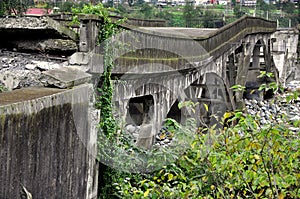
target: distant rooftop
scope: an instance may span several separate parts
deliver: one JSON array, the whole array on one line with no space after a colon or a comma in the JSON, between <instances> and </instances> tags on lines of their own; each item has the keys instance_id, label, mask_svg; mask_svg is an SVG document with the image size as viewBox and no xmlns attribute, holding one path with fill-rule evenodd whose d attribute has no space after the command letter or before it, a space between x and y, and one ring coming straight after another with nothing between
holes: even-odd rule
<instances>
[{"instance_id":1,"label":"distant rooftop","mask_svg":"<svg viewBox=\"0 0 300 199\"><path fill-rule=\"evenodd\" d=\"M25 14L25 15L36 16L42 16L48 14L52 14L53 11L50 9L49 8L47 12L47 9L39 8L28 8Z\"/></svg>"}]
</instances>

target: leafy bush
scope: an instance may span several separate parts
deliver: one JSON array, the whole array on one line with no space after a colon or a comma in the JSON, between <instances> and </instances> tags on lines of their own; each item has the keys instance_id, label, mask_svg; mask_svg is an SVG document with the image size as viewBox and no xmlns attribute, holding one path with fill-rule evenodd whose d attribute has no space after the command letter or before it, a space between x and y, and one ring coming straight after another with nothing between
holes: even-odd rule
<instances>
[{"instance_id":1,"label":"leafy bush","mask_svg":"<svg viewBox=\"0 0 300 199\"><path fill-rule=\"evenodd\" d=\"M300 142L299 138L300 132L296 133L288 129L288 125L299 127L300 121L289 123L286 118L286 115L280 115L282 121L263 126L259 122L259 116L253 116L240 112L235 112L232 117L228 117L232 114L226 113L224 118L230 122L236 122L235 126L221 130L217 130L213 128L205 129L199 129L197 135L186 151L178 158L176 162L150 174L129 174L125 177L120 178L115 181L113 185L114 192L121 198L300 198L300 153L299 148Z\"/></svg>"},{"instance_id":2,"label":"leafy bush","mask_svg":"<svg viewBox=\"0 0 300 199\"><path fill-rule=\"evenodd\" d=\"M0 93L5 92L3 91L7 91L7 87L6 89L5 85L3 85L0 81Z\"/></svg>"}]
</instances>

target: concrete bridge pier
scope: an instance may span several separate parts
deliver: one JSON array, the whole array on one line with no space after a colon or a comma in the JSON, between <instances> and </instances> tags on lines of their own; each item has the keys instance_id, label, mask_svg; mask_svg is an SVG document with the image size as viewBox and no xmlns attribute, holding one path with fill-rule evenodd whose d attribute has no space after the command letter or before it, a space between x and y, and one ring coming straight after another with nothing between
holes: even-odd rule
<instances>
[{"instance_id":1,"label":"concrete bridge pier","mask_svg":"<svg viewBox=\"0 0 300 199\"><path fill-rule=\"evenodd\" d=\"M225 69L227 69L227 73L226 75L228 79L229 85L230 87L234 85L235 84L236 72L235 57L235 56L233 53L229 55L228 58L227 68Z\"/></svg>"},{"instance_id":2,"label":"concrete bridge pier","mask_svg":"<svg viewBox=\"0 0 300 199\"><path fill-rule=\"evenodd\" d=\"M92 15L88 15L87 19L83 16L81 16L80 21L81 21L80 28L80 32L79 51L82 52L86 52L84 53L90 52L94 49L97 44L98 34L99 30L98 25L98 21L99 21L98 17Z\"/></svg>"},{"instance_id":3,"label":"concrete bridge pier","mask_svg":"<svg viewBox=\"0 0 300 199\"><path fill-rule=\"evenodd\" d=\"M156 134L159 132L169 111L176 100L175 96L168 90L165 90L160 92L156 93L145 99L144 113L143 114L142 124L140 126L140 131L136 142L137 146L145 148L150 149L154 143Z\"/></svg>"},{"instance_id":4,"label":"concrete bridge pier","mask_svg":"<svg viewBox=\"0 0 300 199\"><path fill-rule=\"evenodd\" d=\"M274 70L270 53L271 51L270 45L271 43L269 35L263 35L257 34L259 35L250 35L245 38L244 43L240 46L239 51L235 56L237 59L237 74L235 78L235 84L238 85L245 86L248 91L253 90L253 89L257 90L259 86L263 83L267 80L264 78L257 78L258 75L260 75L260 71L264 71L271 72L275 73L275 78L277 75L276 70ZM237 108L241 108L244 106L240 103L243 97L244 93L241 91L236 91L235 94L237 104ZM263 97L259 92L255 91L252 96L246 90L246 96L249 95L248 97L255 98L258 100L262 99ZM233 76L232 72L227 73L231 76ZM230 61L232 66L232 55Z\"/></svg>"}]
</instances>

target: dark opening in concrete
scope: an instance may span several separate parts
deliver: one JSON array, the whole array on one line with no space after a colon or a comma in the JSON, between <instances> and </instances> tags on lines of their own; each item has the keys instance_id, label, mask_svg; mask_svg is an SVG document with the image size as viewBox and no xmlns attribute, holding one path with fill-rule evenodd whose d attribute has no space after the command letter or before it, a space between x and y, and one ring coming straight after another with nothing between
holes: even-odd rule
<instances>
[{"instance_id":1,"label":"dark opening in concrete","mask_svg":"<svg viewBox=\"0 0 300 199\"><path fill-rule=\"evenodd\" d=\"M167 115L167 118L171 118L175 120L179 123L180 123L181 119L181 111L178 106L179 101L177 99L171 107Z\"/></svg>"},{"instance_id":2,"label":"dark opening in concrete","mask_svg":"<svg viewBox=\"0 0 300 199\"><path fill-rule=\"evenodd\" d=\"M153 108L150 108L154 106L154 100L152 95L147 95L145 96L139 97L135 97L130 99L128 105L128 113L126 118L126 122L135 124L136 126L140 126L141 124L145 124L150 122L153 115Z\"/></svg>"}]
</instances>

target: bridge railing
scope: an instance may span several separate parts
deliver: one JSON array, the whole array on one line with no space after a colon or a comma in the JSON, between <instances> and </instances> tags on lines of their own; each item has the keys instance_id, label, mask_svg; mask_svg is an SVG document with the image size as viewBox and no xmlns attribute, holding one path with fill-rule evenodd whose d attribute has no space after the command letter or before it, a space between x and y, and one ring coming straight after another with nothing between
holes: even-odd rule
<instances>
[{"instance_id":1,"label":"bridge railing","mask_svg":"<svg viewBox=\"0 0 300 199\"><path fill-rule=\"evenodd\" d=\"M117 58L117 67L115 67L114 72L119 73L129 71L132 67L142 65L148 64L148 69L143 72L155 72L154 66L158 64L167 65L171 66L174 70L182 70L190 68L189 63L206 63L207 60L218 57L230 49L232 45L238 42L247 35L260 33L265 34L271 33L276 31L276 22L266 20L261 18L245 16L236 21L215 31L211 31L211 33L204 36L194 37L187 34L185 35L183 30L182 34L163 31L158 31L155 29L147 29L124 25L124 28L128 30L129 33L117 38L117 40L123 43L127 43L131 46L130 53L122 54ZM165 68L161 71L156 72L164 72Z\"/></svg>"},{"instance_id":2,"label":"bridge railing","mask_svg":"<svg viewBox=\"0 0 300 199\"><path fill-rule=\"evenodd\" d=\"M143 34L149 34L154 36L163 38L167 43L167 40L181 39L198 41L208 52L212 52L216 50L216 49L229 41L235 41L246 36L246 35L260 33L271 33L276 31L276 21L272 21L257 17L253 17L245 15L239 19L207 35L194 37L192 36L174 34L170 33L166 34L159 32L152 31L125 26L125 28L129 29L132 31L137 31Z\"/></svg>"},{"instance_id":3,"label":"bridge railing","mask_svg":"<svg viewBox=\"0 0 300 199\"><path fill-rule=\"evenodd\" d=\"M271 33L276 31L277 25L275 21L270 21L262 18L247 16L243 16L238 20L219 29L215 32L205 38L196 38L196 40L199 40L204 48L211 54L218 54L222 53L227 50L229 44L235 42L250 34L265 33Z\"/></svg>"}]
</instances>

